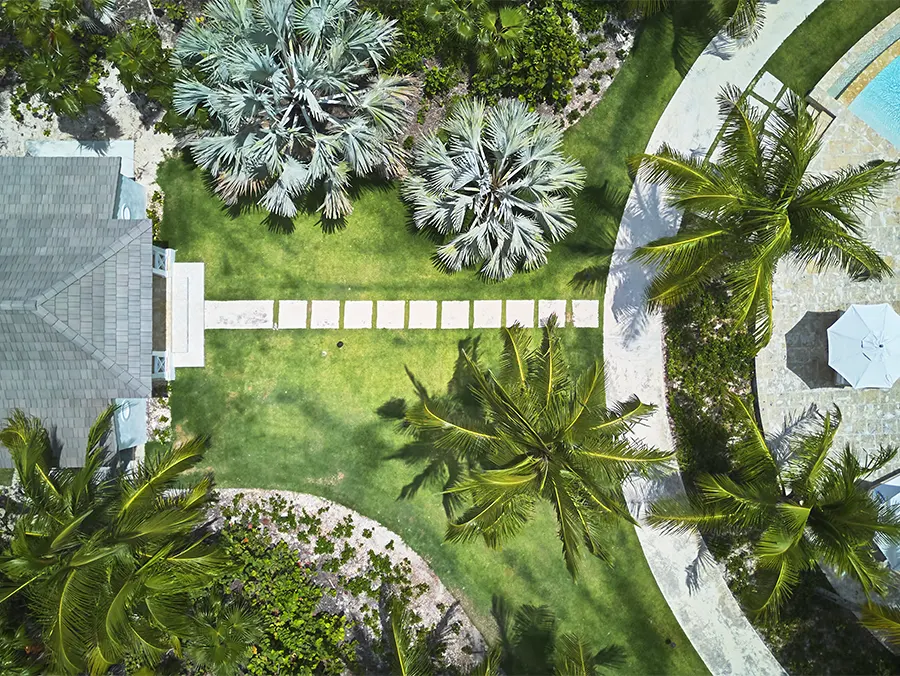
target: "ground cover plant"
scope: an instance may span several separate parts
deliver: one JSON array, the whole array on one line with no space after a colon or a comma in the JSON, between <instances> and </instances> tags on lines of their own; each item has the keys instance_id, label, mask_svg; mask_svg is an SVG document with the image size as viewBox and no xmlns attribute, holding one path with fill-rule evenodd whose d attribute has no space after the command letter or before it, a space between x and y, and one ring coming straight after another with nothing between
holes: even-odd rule
<instances>
[{"instance_id":1,"label":"ground cover plant","mask_svg":"<svg viewBox=\"0 0 900 676\"><path fill-rule=\"evenodd\" d=\"M894 11L900 8L900 0L868 0L864 2L847 2L843 0L825 0L778 48L763 68L800 94L807 94L846 52L873 28Z\"/></svg>"}]
</instances>

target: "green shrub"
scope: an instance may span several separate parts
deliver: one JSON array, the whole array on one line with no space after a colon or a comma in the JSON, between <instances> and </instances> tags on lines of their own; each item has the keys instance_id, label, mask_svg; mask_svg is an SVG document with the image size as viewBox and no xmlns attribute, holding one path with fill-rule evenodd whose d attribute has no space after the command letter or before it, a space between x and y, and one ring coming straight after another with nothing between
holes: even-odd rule
<instances>
[{"instance_id":1,"label":"green shrub","mask_svg":"<svg viewBox=\"0 0 900 676\"><path fill-rule=\"evenodd\" d=\"M615 52L615 57L621 61L625 59L628 55L628 51L624 49L620 49Z\"/></svg>"},{"instance_id":2,"label":"green shrub","mask_svg":"<svg viewBox=\"0 0 900 676\"><path fill-rule=\"evenodd\" d=\"M172 22L176 30L180 31L187 17L187 10L185 6L177 2L166 0L152 0L152 5L157 14L163 14Z\"/></svg>"},{"instance_id":3,"label":"green shrub","mask_svg":"<svg viewBox=\"0 0 900 676\"><path fill-rule=\"evenodd\" d=\"M532 105L541 102L549 103L558 109L562 108L570 99L571 80L583 65L580 42L573 31L568 13L572 7L572 0L536 0L529 7L529 21L525 37L515 58L508 63L500 63L492 73L477 73L473 75L470 90L474 94L492 102L502 97L518 98Z\"/></svg>"},{"instance_id":4,"label":"green shrub","mask_svg":"<svg viewBox=\"0 0 900 676\"><path fill-rule=\"evenodd\" d=\"M318 607L325 591L314 582L307 568L284 541L273 544L267 532L256 523L241 519L234 523L226 523L221 536L226 557L235 563L236 570L221 580L225 589L234 589L255 608L263 620L264 635L257 645L248 646L250 658L245 670L250 674L341 674L355 664L355 644L347 639L347 620L342 616L322 611ZM229 516L241 513L226 509Z\"/></svg>"},{"instance_id":5,"label":"green shrub","mask_svg":"<svg viewBox=\"0 0 900 676\"><path fill-rule=\"evenodd\" d=\"M728 470L727 458L730 442L742 423L728 404L727 391L748 394L753 376L755 350L753 340L744 327L728 319L728 299L722 287L714 287L665 312L666 332L668 396L669 411L673 423L681 472L689 479L699 472L719 472Z\"/></svg>"},{"instance_id":6,"label":"green shrub","mask_svg":"<svg viewBox=\"0 0 900 676\"><path fill-rule=\"evenodd\" d=\"M435 67L426 69L424 77L423 90L425 98L433 98L448 93L455 86L458 81L458 77L456 69Z\"/></svg>"},{"instance_id":7,"label":"green shrub","mask_svg":"<svg viewBox=\"0 0 900 676\"><path fill-rule=\"evenodd\" d=\"M583 94L586 92L587 88L587 84L585 83L580 83L580 84L576 86L575 90L577 94Z\"/></svg>"},{"instance_id":8,"label":"green shrub","mask_svg":"<svg viewBox=\"0 0 900 676\"><path fill-rule=\"evenodd\" d=\"M580 110L575 109L566 114L566 118L568 122L573 123L577 121L581 116Z\"/></svg>"},{"instance_id":9,"label":"green shrub","mask_svg":"<svg viewBox=\"0 0 900 676\"><path fill-rule=\"evenodd\" d=\"M410 150L414 147L415 141L413 136L409 135L404 139L403 146L404 150Z\"/></svg>"},{"instance_id":10,"label":"green shrub","mask_svg":"<svg viewBox=\"0 0 900 676\"><path fill-rule=\"evenodd\" d=\"M593 33L602 29L606 21L609 12L617 4L616 0L574 0L570 3L572 12L579 23L582 30L587 33Z\"/></svg>"},{"instance_id":11,"label":"green shrub","mask_svg":"<svg viewBox=\"0 0 900 676\"><path fill-rule=\"evenodd\" d=\"M447 35L443 26L426 21L425 16L426 0L359 0L360 10L371 10L396 21L400 32L386 66L390 71L402 74L417 73L423 70L427 59L433 58L441 47L447 40Z\"/></svg>"}]
</instances>

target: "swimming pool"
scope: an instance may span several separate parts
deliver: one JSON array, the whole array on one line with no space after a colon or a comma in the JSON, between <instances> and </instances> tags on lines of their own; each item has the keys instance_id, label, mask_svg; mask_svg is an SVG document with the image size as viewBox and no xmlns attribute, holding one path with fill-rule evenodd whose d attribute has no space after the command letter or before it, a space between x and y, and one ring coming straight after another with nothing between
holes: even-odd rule
<instances>
[{"instance_id":1,"label":"swimming pool","mask_svg":"<svg viewBox=\"0 0 900 676\"><path fill-rule=\"evenodd\" d=\"M900 149L900 56L885 67L860 93L849 105L849 109L877 132Z\"/></svg>"}]
</instances>

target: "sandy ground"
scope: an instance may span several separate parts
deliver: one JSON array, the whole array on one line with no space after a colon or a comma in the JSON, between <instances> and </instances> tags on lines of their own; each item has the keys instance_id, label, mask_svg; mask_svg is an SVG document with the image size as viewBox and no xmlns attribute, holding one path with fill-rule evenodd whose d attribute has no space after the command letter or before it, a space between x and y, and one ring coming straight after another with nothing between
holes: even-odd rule
<instances>
[{"instance_id":1,"label":"sandy ground","mask_svg":"<svg viewBox=\"0 0 900 676\"><path fill-rule=\"evenodd\" d=\"M336 553L341 551L345 542L357 551L338 571L343 575L358 576L370 569L369 551L388 556L394 566L408 567L411 587L422 585L424 592L412 601L412 609L422 620L422 625L428 629L440 624L454 628L448 635L445 661L465 672L477 663L485 653L486 645L480 633L461 608L459 603L421 557L402 541L399 536L378 523L334 502L316 496L285 491L274 491L251 489L219 489L220 501L229 505L238 494L243 494L242 505L265 504L268 498L277 496L284 499L299 517L304 511L321 519L320 533L327 534L348 517L352 517L353 531L348 538L336 538ZM362 645L371 644L374 637L370 629L361 623L364 607L372 601L369 597L356 596L339 590L336 597L326 596L322 603L329 603L329 611L348 614L363 628L363 635L358 637ZM333 555L314 553L315 537L308 543L299 542L296 532L279 531L273 524L262 523L274 540L283 540L296 550L302 560L317 566ZM336 575L322 574L322 584L332 585Z\"/></svg>"}]
</instances>

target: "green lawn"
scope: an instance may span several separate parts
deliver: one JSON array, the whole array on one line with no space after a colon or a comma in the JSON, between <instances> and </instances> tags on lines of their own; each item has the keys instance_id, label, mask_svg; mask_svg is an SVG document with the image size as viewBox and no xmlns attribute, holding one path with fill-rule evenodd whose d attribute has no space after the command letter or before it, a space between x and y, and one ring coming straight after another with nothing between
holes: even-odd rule
<instances>
[{"instance_id":1,"label":"green lawn","mask_svg":"<svg viewBox=\"0 0 900 676\"><path fill-rule=\"evenodd\" d=\"M846 52L867 33L887 16L900 7L900 0L825 0L823 4L802 23L771 57L764 68L797 92L808 93Z\"/></svg>"},{"instance_id":2,"label":"green lawn","mask_svg":"<svg viewBox=\"0 0 900 676\"><path fill-rule=\"evenodd\" d=\"M645 562L634 532L626 527L612 533L614 566L588 560L577 585L567 577L551 513L545 512L509 547L494 553L480 544L452 546L441 542L445 521L439 497L429 490L406 502L396 497L415 472L399 461L387 459L405 439L375 411L389 400L413 396L404 365L435 391L446 386L455 360L457 343L469 332L290 331L210 331L206 338L206 368L180 370L173 386L172 407L179 434L210 434L208 462L222 485L293 489L330 497L386 524L424 556L481 628L490 631L490 595L500 592L514 603L549 603L568 629L576 630L599 644L614 642L625 646L629 658L621 673L694 674L707 672L666 605ZM394 190L368 188L357 200L346 230L327 236L317 229L314 218L298 218L293 235L267 233L258 214L231 218L204 189L201 174L176 158L162 167L159 180L167 196L162 236L178 249L177 260L206 262L206 294L209 299L374 298L558 298L578 295L567 284L582 270L593 267L583 278L600 282L582 293L601 296L604 265L630 184L624 160L644 148L661 113L682 78L675 63L690 64L705 41L688 42L664 15L647 22L635 49L601 104L567 134L566 146L588 169L587 187L576 204L580 231L564 245L557 245L545 269L495 285L484 285L472 272L449 276L436 272L428 260L434 245L408 231L406 211ZM602 332L581 330L564 332L571 362L581 365L602 357ZM482 355L496 359L497 336L482 334Z\"/></svg>"}]
</instances>

